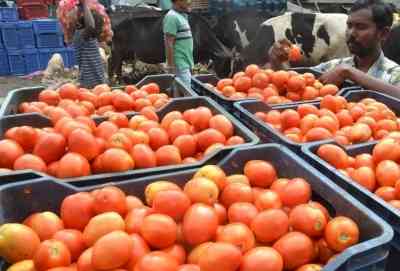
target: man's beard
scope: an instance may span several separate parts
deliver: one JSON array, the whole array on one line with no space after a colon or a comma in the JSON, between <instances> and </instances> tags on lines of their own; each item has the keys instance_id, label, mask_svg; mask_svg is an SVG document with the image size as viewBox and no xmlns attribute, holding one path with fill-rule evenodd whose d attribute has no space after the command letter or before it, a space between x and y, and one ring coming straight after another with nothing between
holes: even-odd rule
<instances>
[{"instance_id":1,"label":"man's beard","mask_svg":"<svg viewBox=\"0 0 400 271\"><path fill-rule=\"evenodd\" d=\"M347 40L347 44L351 53L359 57L365 57L371 54L373 50L373 48L368 48L351 38Z\"/></svg>"}]
</instances>

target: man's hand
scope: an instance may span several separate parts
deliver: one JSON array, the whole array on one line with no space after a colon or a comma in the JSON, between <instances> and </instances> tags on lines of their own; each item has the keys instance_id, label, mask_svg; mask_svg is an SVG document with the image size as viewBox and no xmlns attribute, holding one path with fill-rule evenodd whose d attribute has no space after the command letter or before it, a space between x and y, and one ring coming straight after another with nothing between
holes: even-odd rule
<instances>
[{"instance_id":1,"label":"man's hand","mask_svg":"<svg viewBox=\"0 0 400 271\"><path fill-rule=\"evenodd\" d=\"M349 79L352 67L347 65L340 65L335 68L323 74L318 80L324 84L334 84L338 86L341 86L345 80Z\"/></svg>"},{"instance_id":2,"label":"man's hand","mask_svg":"<svg viewBox=\"0 0 400 271\"><path fill-rule=\"evenodd\" d=\"M289 60L289 52L290 48L292 45L290 41L286 39L282 39L274 43L270 50L269 51L269 55L270 63L274 66L279 67L281 66L283 62L285 62Z\"/></svg>"}]
</instances>

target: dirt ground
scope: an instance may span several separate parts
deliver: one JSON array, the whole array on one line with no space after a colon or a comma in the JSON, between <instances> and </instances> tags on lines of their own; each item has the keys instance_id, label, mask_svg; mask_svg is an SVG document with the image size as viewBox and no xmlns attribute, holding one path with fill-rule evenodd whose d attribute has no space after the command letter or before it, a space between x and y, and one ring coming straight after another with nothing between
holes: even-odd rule
<instances>
[{"instance_id":1,"label":"dirt ground","mask_svg":"<svg viewBox=\"0 0 400 271\"><path fill-rule=\"evenodd\" d=\"M9 91L20 88L25 87L30 87L34 86L43 85L41 82L41 77L27 78L20 77L16 76L9 76L5 77L0 77L0 103L3 103L2 102Z\"/></svg>"},{"instance_id":2,"label":"dirt ground","mask_svg":"<svg viewBox=\"0 0 400 271\"><path fill-rule=\"evenodd\" d=\"M29 78L25 78L14 76L9 76L5 77L0 77L0 97L2 97L6 96L8 92L14 89L25 87L29 87L34 86L41 85L41 78L39 77Z\"/></svg>"}]
</instances>

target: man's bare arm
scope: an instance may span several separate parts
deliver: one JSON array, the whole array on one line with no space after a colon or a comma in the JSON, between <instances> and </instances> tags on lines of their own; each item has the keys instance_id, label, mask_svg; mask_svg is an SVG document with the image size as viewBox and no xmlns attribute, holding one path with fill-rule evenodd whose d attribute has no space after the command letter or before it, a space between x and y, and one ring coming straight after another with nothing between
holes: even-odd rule
<instances>
[{"instance_id":1,"label":"man's bare arm","mask_svg":"<svg viewBox=\"0 0 400 271\"><path fill-rule=\"evenodd\" d=\"M353 67L343 65L339 65L339 66L332 70L325 73L320 77L320 81L325 84L332 83L337 85L341 85L344 81L344 80L348 79L363 87L365 89L373 90L384 93L397 98L400 98L400 86L393 85L385 82L381 80L368 75L365 73Z\"/></svg>"},{"instance_id":2,"label":"man's bare arm","mask_svg":"<svg viewBox=\"0 0 400 271\"><path fill-rule=\"evenodd\" d=\"M174 55L175 36L168 34L166 34L165 45L166 50L167 64L169 68L175 68Z\"/></svg>"},{"instance_id":3,"label":"man's bare arm","mask_svg":"<svg viewBox=\"0 0 400 271\"><path fill-rule=\"evenodd\" d=\"M365 89L374 90L384 93L397 98L400 98L400 86L393 85L368 75L357 69L353 68L352 67L349 71L348 79L365 88Z\"/></svg>"},{"instance_id":4,"label":"man's bare arm","mask_svg":"<svg viewBox=\"0 0 400 271\"><path fill-rule=\"evenodd\" d=\"M83 8L84 15L85 27L87 29L93 29L95 28L95 24L93 16L89 8L86 3L86 0L81 0L81 1Z\"/></svg>"}]
</instances>

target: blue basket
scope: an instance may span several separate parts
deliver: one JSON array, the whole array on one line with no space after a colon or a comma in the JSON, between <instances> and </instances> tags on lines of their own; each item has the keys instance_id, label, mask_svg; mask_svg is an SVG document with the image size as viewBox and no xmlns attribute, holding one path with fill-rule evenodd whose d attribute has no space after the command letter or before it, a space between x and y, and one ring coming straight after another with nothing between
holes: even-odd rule
<instances>
[{"instance_id":1,"label":"blue basket","mask_svg":"<svg viewBox=\"0 0 400 271\"><path fill-rule=\"evenodd\" d=\"M0 7L0 21L9 22L17 21L18 19L18 12L16 7Z\"/></svg>"},{"instance_id":2,"label":"blue basket","mask_svg":"<svg viewBox=\"0 0 400 271\"><path fill-rule=\"evenodd\" d=\"M8 75L10 71L9 70L9 66L7 52L5 50L1 50L0 48L0 76Z\"/></svg>"},{"instance_id":3,"label":"blue basket","mask_svg":"<svg viewBox=\"0 0 400 271\"><path fill-rule=\"evenodd\" d=\"M25 66L25 72L28 74L40 70L40 66L38 50L34 48L35 49L26 49L22 50L23 56L24 54Z\"/></svg>"},{"instance_id":4,"label":"blue basket","mask_svg":"<svg viewBox=\"0 0 400 271\"><path fill-rule=\"evenodd\" d=\"M357 199L366 205L380 217L390 224L394 231L394 238L391 243L390 255L386 267L386 271L397 271L400 265L400 211L376 195L357 183L353 181L348 177L344 175L334 167L322 159L316 154L318 149L321 145L329 143L337 145L344 149L348 155L354 156L359 154L366 153L371 154L376 142L365 143L365 144L344 147L339 145L333 141L326 141L324 142L314 143L303 146L302 151L307 157L311 164L320 172L331 179L337 184L350 193Z\"/></svg>"},{"instance_id":5,"label":"blue basket","mask_svg":"<svg viewBox=\"0 0 400 271\"><path fill-rule=\"evenodd\" d=\"M27 48L35 48L35 39L31 21L19 21L17 24L18 37L19 41L20 47L24 49Z\"/></svg>"},{"instance_id":6,"label":"blue basket","mask_svg":"<svg viewBox=\"0 0 400 271\"><path fill-rule=\"evenodd\" d=\"M192 77L192 87L199 95L204 96L209 96L220 104L225 108L233 111L236 116L235 112L234 103L238 101L225 96L211 88L205 84L210 84L216 86L220 78L213 74L206 74L204 75L197 75ZM317 78L321 76L321 72L311 68L303 67L289 69L297 72L301 74L306 73L310 73L314 74ZM360 87L356 86L350 82L345 81L341 90L336 94L342 96L350 90L360 89ZM320 101L317 99L312 100L301 101L286 103L287 104L296 104L313 102ZM256 100L253 98L247 98L239 100L241 101Z\"/></svg>"},{"instance_id":7,"label":"blue basket","mask_svg":"<svg viewBox=\"0 0 400 271\"><path fill-rule=\"evenodd\" d=\"M242 137L246 143L233 146L226 146L206 156L202 159L196 162L188 164L172 165L143 169L136 169L123 172L113 173L98 174L82 177L63 179L56 179L62 182L67 182L75 186L91 186L97 184L106 183L110 181L115 182L156 174L198 167L207 164L213 164L214 160L219 160L234 149L240 147L248 147L256 144L260 141L252 132L215 102L208 98L204 97L184 97L177 99L171 99L171 102L166 105L156 112L156 113L161 120L169 112L178 110L182 112L188 109L203 106L207 107L211 110L213 114L223 114L231 121L234 127L235 134ZM41 115L36 113L32 114L22 114L18 115L1 117L0 122L0 137L3 136L6 130L16 126L29 125L39 128L53 126L51 120ZM159 78L171 83L172 93L181 89L188 94L188 90L171 75L159 75ZM19 182L20 180L17 175L22 173L18 171L14 171L4 174L0 174L0 182L2 185L9 182ZM37 87L34 91L24 90L19 91L21 95L25 95L24 100L30 100L34 99L35 92L38 96L38 91ZM8 107L11 109L12 100L12 94L10 92L1 108L1 113ZM144 84L157 81L151 78L158 78L150 76L142 80L138 85L139 87ZM31 175L31 179L47 175L46 174L30 170ZM94 118L96 123L101 123L107 119L103 117L99 118ZM137 112L128 114L128 118L138 114ZM13 104L18 105L15 108L21 103L15 102ZM4 116L4 114L0 113L0 116ZM161 89L163 84L160 84Z\"/></svg>"},{"instance_id":8,"label":"blue basket","mask_svg":"<svg viewBox=\"0 0 400 271\"><path fill-rule=\"evenodd\" d=\"M61 26L58 20L56 19L41 19L39 20L33 20L33 28L35 32L36 35L45 34L60 34L62 33Z\"/></svg>"},{"instance_id":9,"label":"blue basket","mask_svg":"<svg viewBox=\"0 0 400 271\"><path fill-rule=\"evenodd\" d=\"M264 123L261 119L257 118L254 114L259 111L267 113L272 110L277 110L282 111L286 109L292 109L296 110L299 104L270 106L261 101L247 100L249 101L238 102L234 104L239 119L248 127L259 136L262 142L273 142L282 144L296 151L300 151L301 147L307 143L298 143L291 140L282 133L278 131L268 124ZM400 116L400 100L388 95L374 91L362 90L350 91L342 95L350 102L358 102L365 98L372 98L387 105L397 116ZM313 102L312 104L319 108L320 102Z\"/></svg>"},{"instance_id":10,"label":"blue basket","mask_svg":"<svg viewBox=\"0 0 400 271\"><path fill-rule=\"evenodd\" d=\"M25 67L25 62L24 57L21 50L9 50L8 53L8 59L10 70L10 74L15 75L22 75L26 74Z\"/></svg>"},{"instance_id":11,"label":"blue basket","mask_svg":"<svg viewBox=\"0 0 400 271\"><path fill-rule=\"evenodd\" d=\"M1 35L2 35L3 43L5 48L8 49L14 50L19 49L19 44L17 27L17 23L13 22L8 22L6 23L0 23Z\"/></svg>"},{"instance_id":12,"label":"blue basket","mask_svg":"<svg viewBox=\"0 0 400 271\"><path fill-rule=\"evenodd\" d=\"M286 148L275 144L260 145L244 148L235 149L224 159L217 164L229 175L234 174L241 174L246 162L253 159L266 160L274 165L280 177L292 178L297 177L304 178L310 185L313 195L313 200L320 202L327 207L331 215L344 215L352 218L360 228L360 242L339 254L324 267L324 271L361 271L383 270L388 254L388 245L393 236L393 232L389 225L354 198L347 192L336 185L302 160L297 155ZM50 211L58 213L63 199L70 194L83 191L90 191L103 186L99 186L78 189L64 182L57 182L49 178L41 178L36 180L27 181L15 184L7 184L0 187L0 198L4 200L0 201L0 223L13 222L21 222L29 215L36 212ZM193 177L198 169L194 168L189 170L174 172L168 174L148 176L138 179L131 179L118 183L113 183L126 193L143 199L146 186L150 183L160 180L167 180L173 182L182 187Z\"/></svg>"},{"instance_id":13,"label":"blue basket","mask_svg":"<svg viewBox=\"0 0 400 271\"><path fill-rule=\"evenodd\" d=\"M55 48L64 47L64 43L63 34L55 33L52 33L48 34L42 34L36 35L36 40L37 48Z\"/></svg>"},{"instance_id":14,"label":"blue basket","mask_svg":"<svg viewBox=\"0 0 400 271\"><path fill-rule=\"evenodd\" d=\"M58 53L62 56L63 60L65 66L67 66L68 60L67 53L67 49L65 48L51 48L47 49L39 49L38 52L39 50L40 69L42 70L46 69L47 65L53 54Z\"/></svg>"},{"instance_id":15,"label":"blue basket","mask_svg":"<svg viewBox=\"0 0 400 271\"><path fill-rule=\"evenodd\" d=\"M66 66L69 68L74 67L76 65L75 50L73 47L68 47L66 48L67 54L67 61Z\"/></svg>"}]
</instances>

